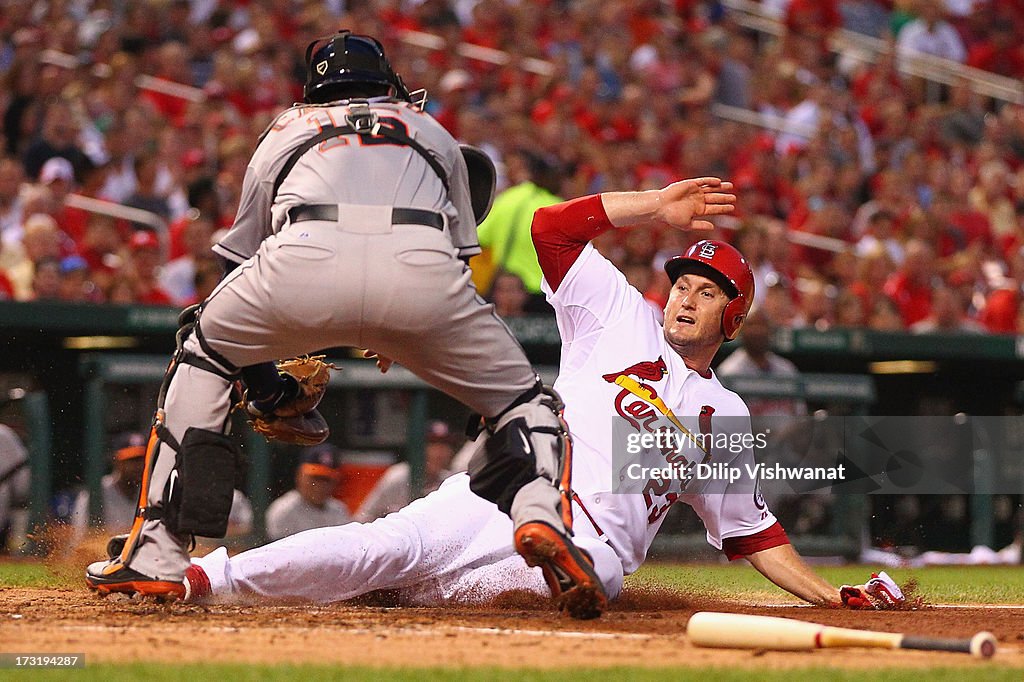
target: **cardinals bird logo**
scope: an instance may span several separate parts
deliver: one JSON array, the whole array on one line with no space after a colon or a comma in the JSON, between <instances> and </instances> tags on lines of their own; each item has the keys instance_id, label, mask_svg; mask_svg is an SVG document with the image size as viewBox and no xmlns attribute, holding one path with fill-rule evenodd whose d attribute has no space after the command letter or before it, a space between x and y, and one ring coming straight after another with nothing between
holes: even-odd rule
<instances>
[{"instance_id":1,"label":"cardinals bird logo","mask_svg":"<svg viewBox=\"0 0 1024 682\"><path fill-rule=\"evenodd\" d=\"M649 382L656 383L668 375L667 366L662 356L655 361L641 361L621 371L602 375L603 379L622 388L615 401L616 411L638 430L653 431L654 425L658 418L655 409L670 420L680 429L685 429ZM631 395L641 399L624 406L623 401Z\"/></svg>"},{"instance_id":2,"label":"cardinals bird logo","mask_svg":"<svg viewBox=\"0 0 1024 682\"><path fill-rule=\"evenodd\" d=\"M618 414L624 418L637 430L654 431L659 413L669 420L682 433L687 435L705 454L705 463L710 457L710 451L682 423L653 387L643 382L658 382L669 374L663 357L659 357L656 361L641 361L621 371L602 375L605 381L618 385L623 389L615 398L615 408ZM710 433L710 418L715 409L705 406L700 415L700 431ZM627 405L623 403L630 395L640 399Z\"/></svg>"},{"instance_id":3,"label":"cardinals bird logo","mask_svg":"<svg viewBox=\"0 0 1024 682\"><path fill-rule=\"evenodd\" d=\"M668 374L666 364L663 357L659 357L657 361L641 361L621 371L603 375L603 379L608 382L618 384L618 377L634 375L637 379L655 382L659 381Z\"/></svg>"}]
</instances>

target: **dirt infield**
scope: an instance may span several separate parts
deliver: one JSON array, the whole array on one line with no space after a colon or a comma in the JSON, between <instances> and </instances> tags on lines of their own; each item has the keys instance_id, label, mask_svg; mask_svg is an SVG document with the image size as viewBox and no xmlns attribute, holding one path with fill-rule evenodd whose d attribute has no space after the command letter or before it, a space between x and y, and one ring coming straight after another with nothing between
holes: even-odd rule
<instances>
[{"instance_id":1,"label":"dirt infield","mask_svg":"<svg viewBox=\"0 0 1024 682\"><path fill-rule=\"evenodd\" d=\"M205 662L359 664L372 666L633 667L698 666L784 668L818 665L866 669L881 666L1024 666L1024 610L983 607L942 608L931 606L903 612L850 612L779 605L758 607L632 586L602 619L579 623L552 611L547 601L513 593L486 607L404 608L348 604L325 606L201 606L101 599L83 589L0 588L0 647L2 651L84 653L89 662ZM963 655L897 651L867 655L856 651L825 650L808 653L719 651L692 647L683 635L688 617L700 609L792 617L834 625L947 637L968 637L981 629L993 631L1000 643L1000 651L992 661L978 661Z\"/></svg>"}]
</instances>

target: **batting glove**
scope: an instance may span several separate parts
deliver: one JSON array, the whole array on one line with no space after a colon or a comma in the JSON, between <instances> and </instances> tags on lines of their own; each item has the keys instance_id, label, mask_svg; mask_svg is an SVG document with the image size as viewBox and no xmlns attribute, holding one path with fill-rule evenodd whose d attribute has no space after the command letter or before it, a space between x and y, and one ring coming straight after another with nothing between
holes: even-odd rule
<instances>
[{"instance_id":1,"label":"batting glove","mask_svg":"<svg viewBox=\"0 0 1024 682\"><path fill-rule=\"evenodd\" d=\"M843 585L840 590L843 606L853 609L889 609L896 608L905 603L905 597L899 587L892 578L883 571L878 573L873 573L871 577L865 584L855 586Z\"/></svg>"}]
</instances>

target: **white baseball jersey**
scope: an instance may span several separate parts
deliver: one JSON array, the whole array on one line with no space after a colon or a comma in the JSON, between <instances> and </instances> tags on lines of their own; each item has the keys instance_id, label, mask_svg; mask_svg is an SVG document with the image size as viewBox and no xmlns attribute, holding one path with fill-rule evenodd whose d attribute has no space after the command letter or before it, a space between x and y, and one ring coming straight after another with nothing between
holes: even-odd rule
<instances>
[{"instance_id":1,"label":"white baseball jersey","mask_svg":"<svg viewBox=\"0 0 1024 682\"><path fill-rule=\"evenodd\" d=\"M280 185L276 197L272 196L274 183L293 150L329 126L345 126L349 107L347 101L325 105L297 105L281 113L268 129L248 165L236 219L226 236L214 247L214 251L237 264L253 256L266 238L280 231L287 220L287 211L294 206L314 204L369 204L424 209L445 214L446 231L461 258L480 253L469 192L466 166L457 142L435 119L407 104L386 98L367 99L376 115L407 134L433 153L449 176L450 193L446 192L433 167L412 147L390 143L372 145L374 153L366 153L358 135L349 134L329 139L302 155Z\"/></svg>"},{"instance_id":2,"label":"white baseball jersey","mask_svg":"<svg viewBox=\"0 0 1024 682\"><path fill-rule=\"evenodd\" d=\"M643 395L650 389L695 433L708 427L698 423L710 417L710 427L717 437L720 429L749 428L749 412L739 396L723 387L713 373L707 378L688 368L666 341L655 312L609 261L588 243L553 293L545 280L543 288L555 310L562 343L559 377L554 385L566 404L564 415L573 436L573 488L582 504L574 522L578 533L591 523L617 553L627 574L639 568L669 508L678 498L693 507L706 527L708 543L721 550L725 538L748 536L772 526L777 521L749 480L717 486L701 494L674 495L654 481L644 494L612 493L613 471L612 453L614 420L623 419L640 433L662 412ZM635 393L614 382L620 376L630 377L643 388ZM754 462L752 449L746 448L732 463Z\"/></svg>"}]
</instances>

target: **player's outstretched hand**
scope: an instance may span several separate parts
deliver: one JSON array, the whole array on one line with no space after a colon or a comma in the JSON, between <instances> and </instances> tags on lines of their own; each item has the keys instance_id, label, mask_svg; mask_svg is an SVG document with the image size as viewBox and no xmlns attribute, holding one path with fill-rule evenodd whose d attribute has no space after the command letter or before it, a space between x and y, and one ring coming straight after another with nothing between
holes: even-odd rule
<instances>
[{"instance_id":1,"label":"player's outstretched hand","mask_svg":"<svg viewBox=\"0 0 1024 682\"><path fill-rule=\"evenodd\" d=\"M394 361L391 359L381 355L372 350L368 349L363 351L363 357L370 359L376 358L376 365L382 374L387 373Z\"/></svg>"},{"instance_id":2,"label":"player's outstretched hand","mask_svg":"<svg viewBox=\"0 0 1024 682\"><path fill-rule=\"evenodd\" d=\"M892 609L901 607L906 600L899 586L883 571L878 573L873 573L871 577L865 584L854 586L845 585L840 588L840 592L843 607L854 609Z\"/></svg>"},{"instance_id":3,"label":"player's outstretched hand","mask_svg":"<svg viewBox=\"0 0 1024 682\"><path fill-rule=\"evenodd\" d=\"M655 220L679 229L710 230L715 226L708 220L699 219L703 217L728 214L735 210L736 195L732 194L733 184L714 177L702 177L675 182L658 191L659 197L659 204Z\"/></svg>"}]
</instances>

